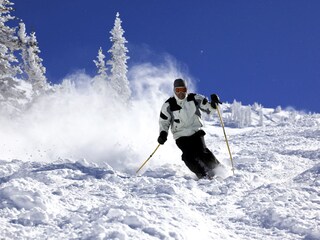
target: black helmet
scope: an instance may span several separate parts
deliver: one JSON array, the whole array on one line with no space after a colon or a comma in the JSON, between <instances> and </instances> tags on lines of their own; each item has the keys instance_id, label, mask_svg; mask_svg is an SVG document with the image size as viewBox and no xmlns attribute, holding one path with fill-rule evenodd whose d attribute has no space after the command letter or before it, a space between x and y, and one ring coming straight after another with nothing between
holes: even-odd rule
<instances>
[{"instance_id":1,"label":"black helmet","mask_svg":"<svg viewBox=\"0 0 320 240\"><path fill-rule=\"evenodd\" d=\"M178 80L177 78L174 82L174 88L179 87L186 87L186 84L184 80L180 78Z\"/></svg>"}]
</instances>

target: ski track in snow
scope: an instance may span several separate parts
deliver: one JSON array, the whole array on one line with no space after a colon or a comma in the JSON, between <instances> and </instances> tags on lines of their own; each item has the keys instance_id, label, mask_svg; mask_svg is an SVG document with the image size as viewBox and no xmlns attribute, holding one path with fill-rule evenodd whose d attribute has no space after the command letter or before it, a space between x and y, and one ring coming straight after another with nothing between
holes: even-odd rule
<instances>
[{"instance_id":1,"label":"ski track in snow","mask_svg":"<svg viewBox=\"0 0 320 240\"><path fill-rule=\"evenodd\" d=\"M99 166L87 160L61 160L51 163L16 160L0 160L0 239L269 239L300 239L311 240L320 239L320 126L319 115L305 115L295 124L249 128L239 131L232 129L225 129L231 133L229 140L235 164L235 176L230 171L219 173L220 177L209 180L203 179L199 180L182 165L169 164L154 166L146 165L142 176L136 176L114 170L109 165ZM221 128L207 124L207 144L224 164L229 166L230 162L223 137L220 133Z\"/></svg>"}]
</instances>

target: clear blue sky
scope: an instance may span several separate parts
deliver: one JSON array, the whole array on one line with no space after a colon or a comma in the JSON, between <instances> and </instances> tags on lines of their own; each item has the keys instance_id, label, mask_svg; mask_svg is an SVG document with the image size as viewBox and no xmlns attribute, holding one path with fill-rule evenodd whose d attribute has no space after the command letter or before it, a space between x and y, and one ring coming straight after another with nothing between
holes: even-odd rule
<instances>
[{"instance_id":1,"label":"clear blue sky","mask_svg":"<svg viewBox=\"0 0 320 240\"><path fill-rule=\"evenodd\" d=\"M88 74L93 74L96 70L92 60L96 58L100 45L106 50L110 49L109 32L113 26L116 12L119 11L128 44L130 60L129 65L145 61L157 61L166 53L173 55L197 82L198 92L208 96L213 92L218 93L223 101L232 102L234 98L245 104L261 103L264 107L292 106L299 110L320 112L319 90L320 86L320 0L314 0L117 0L13 0L16 10L13 15L22 19L26 24L28 32L32 31L36 32L49 80L53 82L61 81L63 77L77 69L85 69ZM145 47L151 49L153 54L145 55Z\"/></svg>"}]
</instances>

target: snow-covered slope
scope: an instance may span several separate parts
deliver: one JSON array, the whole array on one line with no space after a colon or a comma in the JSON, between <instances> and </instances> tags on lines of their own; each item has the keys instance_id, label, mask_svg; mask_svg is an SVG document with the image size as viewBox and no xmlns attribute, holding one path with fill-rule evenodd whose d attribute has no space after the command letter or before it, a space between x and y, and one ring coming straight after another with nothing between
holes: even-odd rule
<instances>
[{"instance_id":1,"label":"snow-covered slope","mask_svg":"<svg viewBox=\"0 0 320 240\"><path fill-rule=\"evenodd\" d=\"M44 154L41 160L28 156L15 159L6 156L13 156L11 152L3 153L0 162L0 239L175 239L299 239L320 240L320 115L286 112L263 109L264 124L260 127L261 119L260 113L252 111L252 126L238 128L227 120L226 129L235 164L235 176L230 170L230 162L222 130L215 115L214 120L207 119L205 125L207 145L229 170L221 170L218 177L212 180L199 180L182 164L171 140L159 149L137 177L134 173L148 156L145 152L151 153L156 144L155 140L145 146L144 159L138 158L140 149L133 146L121 146L120 149L126 149L137 159L130 161L130 169L121 169L114 154L105 157L105 161L96 162L93 155L84 159L61 156L53 161ZM13 133L12 129L0 137L3 151L13 151L14 139L2 139ZM229 119L230 104L223 105L224 119ZM5 145L6 141L10 141L10 148ZM20 148L21 143L15 145Z\"/></svg>"}]
</instances>

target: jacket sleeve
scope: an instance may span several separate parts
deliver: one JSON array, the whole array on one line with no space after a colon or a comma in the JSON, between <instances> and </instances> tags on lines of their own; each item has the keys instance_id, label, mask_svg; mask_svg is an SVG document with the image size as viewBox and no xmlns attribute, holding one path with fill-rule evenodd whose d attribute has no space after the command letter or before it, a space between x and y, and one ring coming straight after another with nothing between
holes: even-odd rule
<instances>
[{"instance_id":1,"label":"jacket sleeve","mask_svg":"<svg viewBox=\"0 0 320 240\"><path fill-rule=\"evenodd\" d=\"M196 102L197 102L200 109L201 110L206 113L208 114L212 114L215 110L211 105L207 98L202 95L198 94L196 94L195 97Z\"/></svg>"},{"instance_id":2,"label":"jacket sleeve","mask_svg":"<svg viewBox=\"0 0 320 240\"><path fill-rule=\"evenodd\" d=\"M171 122L172 117L171 114L170 107L168 102L165 102L162 107L161 110L159 120L159 132L163 131L168 132Z\"/></svg>"}]
</instances>

